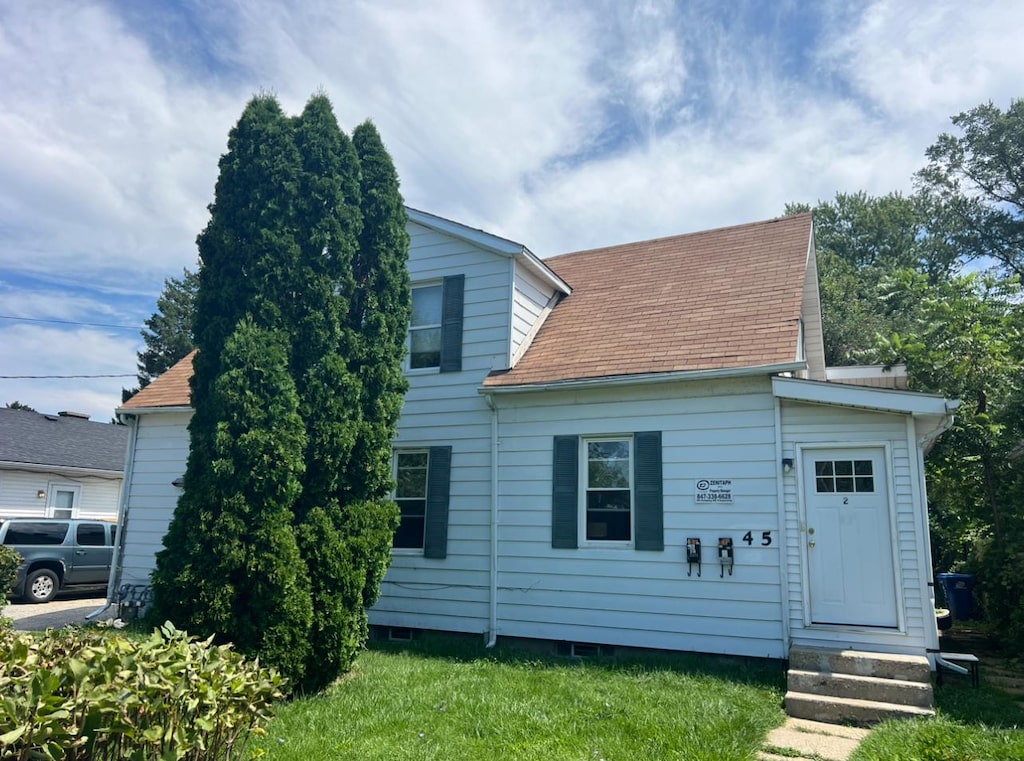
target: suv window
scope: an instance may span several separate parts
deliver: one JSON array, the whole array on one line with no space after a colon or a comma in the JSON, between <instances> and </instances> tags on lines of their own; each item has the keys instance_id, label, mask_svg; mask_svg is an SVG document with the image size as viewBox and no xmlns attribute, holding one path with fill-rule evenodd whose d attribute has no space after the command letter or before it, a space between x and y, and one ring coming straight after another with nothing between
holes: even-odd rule
<instances>
[{"instance_id":1,"label":"suv window","mask_svg":"<svg viewBox=\"0 0 1024 761\"><path fill-rule=\"evenodd\" d=\"M4 545L58 545L62 544L67 534L69 526L68 522L24 523L10 523L4 541Z\"/></svg>"},{"instance_id":2,"label":"suv window","mask_svg":"<svg viewBox=\"0 0 1024 761\"><path fill-rule=\"evenodd\" d=\"M106 540L104 526L100 524L85 523L78 526L77 531L77 544L81 546L105 546Z\"/></svg>"}]
</instances>

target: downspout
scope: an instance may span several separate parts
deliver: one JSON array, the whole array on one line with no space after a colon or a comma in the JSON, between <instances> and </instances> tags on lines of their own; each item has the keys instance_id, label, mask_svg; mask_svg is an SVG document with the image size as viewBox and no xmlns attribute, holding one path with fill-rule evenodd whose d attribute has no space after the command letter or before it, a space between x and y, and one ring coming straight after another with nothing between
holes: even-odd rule
<instances>
[{"instance_id":1,"label":"downspout","mask_svg":"<svg viewBox=\"0 0 1024 761\"><path fill-rule=\"evenodd\" d=\"M934 625L926 627L928 641L925 647L933 657L936 670L941 666L966 676L970 671L959 664L950 662L942 658L937 623L934 622L934 607L935 603L934 576L930 543L930 532L926 478L924 464L924 455L940 435L952 427L954 420L953 412L959 407L947 403L947 414L940 425L920 438L916 437L915 425L912 417L908 418L908 433L912 439L916 439L918 454L914 464L918 472L919 487L922 501L921 519L924 542L925 560L928 572L927 590L933 612L931 617Z\"/></svg>"},{"instance_id":2,"label":"downspout","mask_svg":"<svg viewBox=\"0 0 1024 761\"><path fill-rule=\"evenodd\" d=\"M491 394L485 394L485 399L491 411L491 462L490 545L490 573L488 639L485 647L489 649L495 646L497 639L497 597L498 531L498 409Z\"/></svg>"},{"instance_id":3,"label":"downspout","mask_svg":"<svg viewBox=\"0 0 1024 761\"><path fill-rule=\"evenodd\" d=\"M787 559L788 555L787 548L788 537L786 530L785 479L782 463L783 454L783 445L781 400L773 395L774 409L775 441L776 494L778 519L780 591L780 603L782 634L787 654L790 646L790 620Z\"/></svg>"},{"instance_id":4,"label":"downspout","mask_svg":"<svg viewBox=\"0 0 1024 761\"><path fill-rule=\"evenodd\" d=\"M92 612L85 617L88 621L99 617L113 605L114 593L117 588L120 578L123 561L125 530L127 526L127 506L131 483L133 476L138 424L138 416L130 415L123 415L124 421L129 427L129 436L127 446L125 470L122 482L117 517L117 542L114 548L114 560L111 565L107 588L107 601L104 606Z\"/></svg>"}]
</instances>

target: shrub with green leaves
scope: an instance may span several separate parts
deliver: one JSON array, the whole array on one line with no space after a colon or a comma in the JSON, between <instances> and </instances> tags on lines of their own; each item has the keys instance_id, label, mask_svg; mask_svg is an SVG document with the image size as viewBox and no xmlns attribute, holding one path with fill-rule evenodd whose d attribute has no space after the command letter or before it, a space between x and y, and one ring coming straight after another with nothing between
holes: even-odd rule
<instances>
[{"instance_id":1,"label":"shrub with green leaves","mask_svg":"<svg viewBox=\"0 0 1024 761\"><path fill-rule=\"evenodd\" d=\"M17 570L23 559L20 554L10 547L0 545L0 629L6 620L2 615L7 599L7 595L11 590L17 575Z\"/></svg>"},{"instance_id":2,"label":"shrub with green leaves","mask_svg":"<svg viewBox=\"0 0 1024 761\"><path fill-rule=\"evenodd\" d=\"M274 701L281 697L282 678L275 672L245 659L229 646L213 646L211 640L199 641L165 623L146 640L132 640L110 630L52 630L43 635L0 631L0 758L43 759L70 761L129 759L140 761L183 761L241 758L249 737L260 734L271 715Z\"/></svg>"},{"instance_id":3,"label":"shrub with green leaves","mask_svg":"<svg viewBox=\"0 0 1024 761\"><path fill-rule=\"evenodd\" d=\"M6 596L10 591L16 579L18 566L23 562L23 558L11 547L0 545L0 609L2 609Z\"/></svg>"}]
</instances>

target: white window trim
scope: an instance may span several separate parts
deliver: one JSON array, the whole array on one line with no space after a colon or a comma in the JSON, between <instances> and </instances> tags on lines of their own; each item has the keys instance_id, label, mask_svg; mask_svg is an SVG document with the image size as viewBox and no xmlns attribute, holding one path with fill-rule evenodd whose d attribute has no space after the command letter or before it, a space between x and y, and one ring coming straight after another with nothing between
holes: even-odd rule
<instances>
[{"instance_id":1,"label":"white window trim","mask_svg":"<svg viewBox=\"0 0 1024 761\"><path fill-rule=\"evenodd\" d=\"M394 449L392 455L392 475L395 488L391 494L391 499L398 503L397 491L398 477L398 460L400 455L411 454L427 454L427 470L424 494L424 530L422 542L422 546L417 548L409 547L400 548L392 546L391 550L393 555L399 555L422 556L424 552L426 541L426 493L429 487L430 447L403 447Z\"/></svg>"},{"instance_id":2,"label":"white window trim","mask_svg":"<svg viewBox=\"0 0 1024 761\"><path fill-rule=\"evenodd\" d=\"M635 545L636 528L635 523L636 513L634 461L635 455L634 438L632 434L580 435L579 440L579 468L578 543L579 548L633 549ZM629 447L629 481L630 503L629 517L630 521L630 540L598 540L588 539L586 531L587 515L588 474L589 468L588 444L594 442L619 442L626 441Z\"/></svg>"},{"instance_id":3,"label":"white window trim","mask_svg":"<svg viewBox=\"0 0 1024 761\"><path fill-rule=\"evenodd\" d=\"M414 329L410 319L410 324L406 334L405 342L406 346L406 355L404 361L404 371L410 375L421 375L440 374L440 358L437 366L417 368L411 367L411 357L412 351L411 336ZM441 293L442 297L440 318L438 324L416 326L416 330L437 328L442 331L441 337L443 346L444 289L443 279L435 279L412 284L410 292L410 304L413 290L432 287L441 287Z\"/></svg>"},{"instance_id":4,"label":"white window trim","mask_svg":"<svg viewBox=\"0 0 1024 761\"><path fill-rule=\"evenodd\" d=\"M50 481L47 486L46 513L46 518L54 518L56 507L54 503L57 491L69 491L73 493L71 516L63 519L73 519L78 517L81 505L81 485L72 483L64 482Z\"/></svg>"}]
</instances>

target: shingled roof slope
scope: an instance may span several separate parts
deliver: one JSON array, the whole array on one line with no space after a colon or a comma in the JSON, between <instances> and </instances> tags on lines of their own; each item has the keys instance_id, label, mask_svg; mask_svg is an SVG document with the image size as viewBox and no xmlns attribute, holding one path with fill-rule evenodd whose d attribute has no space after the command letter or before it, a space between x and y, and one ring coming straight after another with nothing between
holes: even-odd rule
<instances>
[{"instance_id":1,"label":"shingled roof slope","mask_svg":"<svg viewBox=\"0 0 1024 761\"><path fill-rule=\"evenodd\" d=\"M128 427L91 421L69 416L47 415L29 411L2 408L0 412L0 462L123 472L128 438Z\"/></svg>"},{"instance_id":2,"label":"shingled roof slope","mask_svg":"<svg viewBox=\"0 0 1024 761\"><path fill-rule=\"evenodd\" d=\"M556 306L515 369L493 373L485 382L486 387L516 386L645 374L735 368L789 363L797 360L802 298L812 223L810 213L743 225L573 253L546 259L545 263L572 287L573 292Z\"/></svg>"},{"instance_id":3,"label":"shingled roof slope","mask_svg":"<svg viewBox=\"0 0 1024 761\"><path fill-rule=\"evenodd\" d=\"M119 410L129 411L145 408L172 407L186 407L191 405L189 381L193 373L193 360L197 350L193 350L185 357L123 404Z\"/></svg>"}]
</instances>

